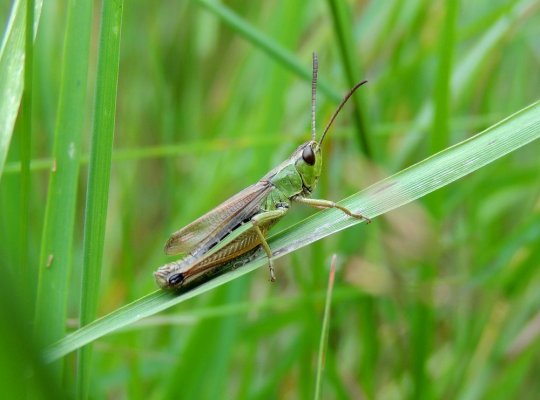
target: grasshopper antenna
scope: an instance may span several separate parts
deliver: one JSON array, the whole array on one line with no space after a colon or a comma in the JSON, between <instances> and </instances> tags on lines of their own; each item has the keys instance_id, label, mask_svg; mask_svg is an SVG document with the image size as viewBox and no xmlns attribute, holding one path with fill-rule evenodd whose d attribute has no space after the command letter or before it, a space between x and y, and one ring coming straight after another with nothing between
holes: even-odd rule
<instances>
[{"instance_id":1,"label":"grasshopper antenna","mask_svg":"<svg viewBox=\"0 0 540 400\"><path fill-rule=\"evenodd\" d=\"M363 80L355 85L345 96L342 100L329 121L324 130L320 140L319 142L319 146L321 146L324 138L327 132L331 126L337 116L341 110L348 100L357 89L364 84L367 83L367 80Z\"/></svg>"},{"instance_id":2,"label":"grasshopper antenna","mask_svg":"<svg viewBox=\"0 0 540 400\"><path fill-rule=\"evenodd\" d=\"M313 64L312 87L312 102L311 106L312 128L312 140L315 141L316 139L316 88L317 84L318 64L318 60L316 52L313 52Z\"/></svg>"}]
</instances>

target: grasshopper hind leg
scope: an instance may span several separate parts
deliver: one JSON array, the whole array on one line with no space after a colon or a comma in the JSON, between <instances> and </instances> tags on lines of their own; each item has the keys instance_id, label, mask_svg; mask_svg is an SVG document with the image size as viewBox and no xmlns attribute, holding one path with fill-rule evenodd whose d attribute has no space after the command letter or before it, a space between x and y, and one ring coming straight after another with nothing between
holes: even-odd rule
<instances>
[{"instance_id":1,"label":"grasshopper hind leg","mask_svg":"<svg viewBox=\"0 0 540 400\"><path fill-rule=\"evenodd\" d=\"M272 282L276 281L274 265L272 259L273 254L263 233L261 229L276 222L280 218L285 215L288 210L288 204L284 203L279 205L275 210L265 211L261 213L254 216L251 221L253 224L254 229L260 239L261 245L267 255L269 265L270 281Z\"/></svg>"}]
</instances>

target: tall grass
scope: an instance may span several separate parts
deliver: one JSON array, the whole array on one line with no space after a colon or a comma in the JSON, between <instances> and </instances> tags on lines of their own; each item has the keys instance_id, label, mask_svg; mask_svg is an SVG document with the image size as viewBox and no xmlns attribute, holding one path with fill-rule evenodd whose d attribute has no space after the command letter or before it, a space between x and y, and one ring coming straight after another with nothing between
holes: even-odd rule
<instances>
[{"instance_id":1,"label":"tall grass","mask_svg":"<svg viewBox=\"0 0 540 400\"><path fill-rule=\"evenodd\" d=\"M119 56L122 22L123 0L116 1L104 1L102 5L94 115L85 211L83 251L83 266L81 288L80 324L84 326L96 318L97 309L99 298L108 201L113 140L115 129L116 100L118 80ZM92 362L92 348L88 346L80 350L78 357L77 381L77 394L79 398L88 398L89 384Z\"/></svg>"},{"instance_id":2,"label":"tall grass","mask_svg":"<svg viewBox=\"0 0 540 400\"><path fill-rule=\"evenodd\" d=\"M68 302L68 290L71 285L69 280L73 258L73 243L78 191L79 171L79 158L81 151L81 143L86 120L87 82L88 73L92 7L90 2L67 2L67 21L65 31L63 57L61 68L61 83L52 150L53 159L48 180L47 198L41 240L41 248L39 261L34 263L34 269L38 279L34 329L38 339L46 344L54 341L65 334ZM63 374L62 366L57 364L54 368L58 382Z\"/></svg>"},{"instance_id":3,"label":"tall grass","mask_svg":"<svg viewBox=\"0 0 540 400\"><path fill-rule=\"evenodd\" d=\"M539 5L538 1L412 2L219 2L198 0L182 2L127 3L115 41L103 43L100 27L113 29L100 12L92 13L90 2L45 2L34 18L39 25L34 50L31 116L26 115L0 139L0 154L8 153L0 179L0 265L7 273L0 291L1 332L0 367L33 368L35 380L15 380L1 392L14 397L25 385L31 393L61 395L60 385L68 394L93 397L216 398L312 398L318 372L322 398L533 398L540 389L537 378L540 239L538 201L540 179L537 135L539 78L537 48ZM334 213L321 213L287 230L313 212L295 206L285 220L273 229L272 246L286 253L332 231L332 236L277 259L278 282L269 285L266 270L256 265L225 275L179 298L157 291L151 272L168 260L160 250L169 235L266 173L309 136L310 54L319 53L318 126L322 126L353 81L368 79L369 83L343 112L325 143L323 175L314 197L338 200L359 192L347 201L380 216L369 225L361 224L336 233L349 224ZM372 203L361 190L396 173L422 198L392 212L379 191ZM343 264L336 270L324 373L318 360L330 256L335 252ZM497 131L498 139L475 148L476 155L490 160L430 156L440 150L465 155L457 144L499 122L485 137ZM0 53L0 98L6 100L6 84L23 89L23 74L6 82L4 51ZM118 92L115 98L115 55L104 68L102 53L119 44ZM11 279L21 267L20 248L28 249L28 278ZM73 351L91 342L92 362L83 357L77 369ZM25 20L19 17L3 39L7 44L15 31L24 38ZM31 144L18 134L21 120L30 122ZM423 160L425 175L413 175L407 167ZM0 112L15 120L18 107L5 108L1 99ZM36 342L18 354L12 350L22 342L32 343L31 331ZM28 193L29 221L19 220ZM42 356L64 361L42 368ZM9 7L0 6L0 21L7 23ZM448 187L445 179L473 172ZM97 151L97 131L104 132L102 151ZM522 135L524 147L496 161L498 157L515 149ZM88 325L79 330L81 311ZM23 235L12 235L18 225ZM108 124L102 131L98 119Z\"/></svg>"}]
</instances>

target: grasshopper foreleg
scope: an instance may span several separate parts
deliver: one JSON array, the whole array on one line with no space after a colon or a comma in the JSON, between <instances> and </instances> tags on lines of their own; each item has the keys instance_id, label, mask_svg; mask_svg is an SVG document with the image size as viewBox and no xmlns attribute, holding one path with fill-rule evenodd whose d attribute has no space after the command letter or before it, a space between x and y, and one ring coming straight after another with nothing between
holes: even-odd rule
<instances>
[{"instance_id":1,"label":"grasshopper foreleg","mask_svg":"<svg viewBox=\"0 0 540 400\"><path fill-rule=\"evenodd\" d=\"M266 211L256 215L251 219L255 231L259 237L262 246L268 257L269 263L270 280L273 282L276 280L274 268L272 258L272 252L260 227L282 217L288 211L288 207L284 206L280 206L275 210L270 211Z\"/></svg>"},{"instance_id":2,"label":"grasshopper foreleg","mask_svg":"<svg viewBox=\"0 0 540 400\"><path fill-rule=\"evenodd\" d=\"M294 201L308 205L317 208L323 208L321 209L330 208L336 208L342 211L346 214L354 218L360 219L364 219L368 224L372 221L363 215L358 213L355 213L344 207L334 202L329 200L319 199L314 199L298 196L293 198L293 202Z\"/></svg>"}]
</instances>

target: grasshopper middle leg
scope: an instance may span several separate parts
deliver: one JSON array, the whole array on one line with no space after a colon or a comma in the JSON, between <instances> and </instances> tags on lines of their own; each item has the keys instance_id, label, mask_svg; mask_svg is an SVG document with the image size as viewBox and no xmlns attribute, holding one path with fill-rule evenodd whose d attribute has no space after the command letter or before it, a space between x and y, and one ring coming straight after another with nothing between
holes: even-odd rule
<instances>
[{"instance_id":1,"label":"grasshopper middle leg","mask_svg":"<svg viewBox=\"0 0 540 400\"><path fill-rule=\"evenodd\" d=\"M352 212L352 211L334 202L329 200L319 199L314 199L302 197L298 196L293 199L294 201L308 205L318 208L336 208L342 211L346 214L354 218L360 219L364 219L368 224L372 221L368 218L361 214Z\"/></svg>"},{"instance_id":2,"label":"grasshopper middle leg","mask_svg":"<svg viewBox=\"0 0 540 400\"><path fill-rule=\"evenodd\" d=\"M262 246L268 257L269 263L270 279L273 283L276 279L272 258L272 252L268 244L264 235L261 230L261 226L271 223L275 220L281 218L288 211L288 207L283 206L271 211L266 211L256 215L251 219L255 231L259 237Z\"/></svg>"}]
</instances>

